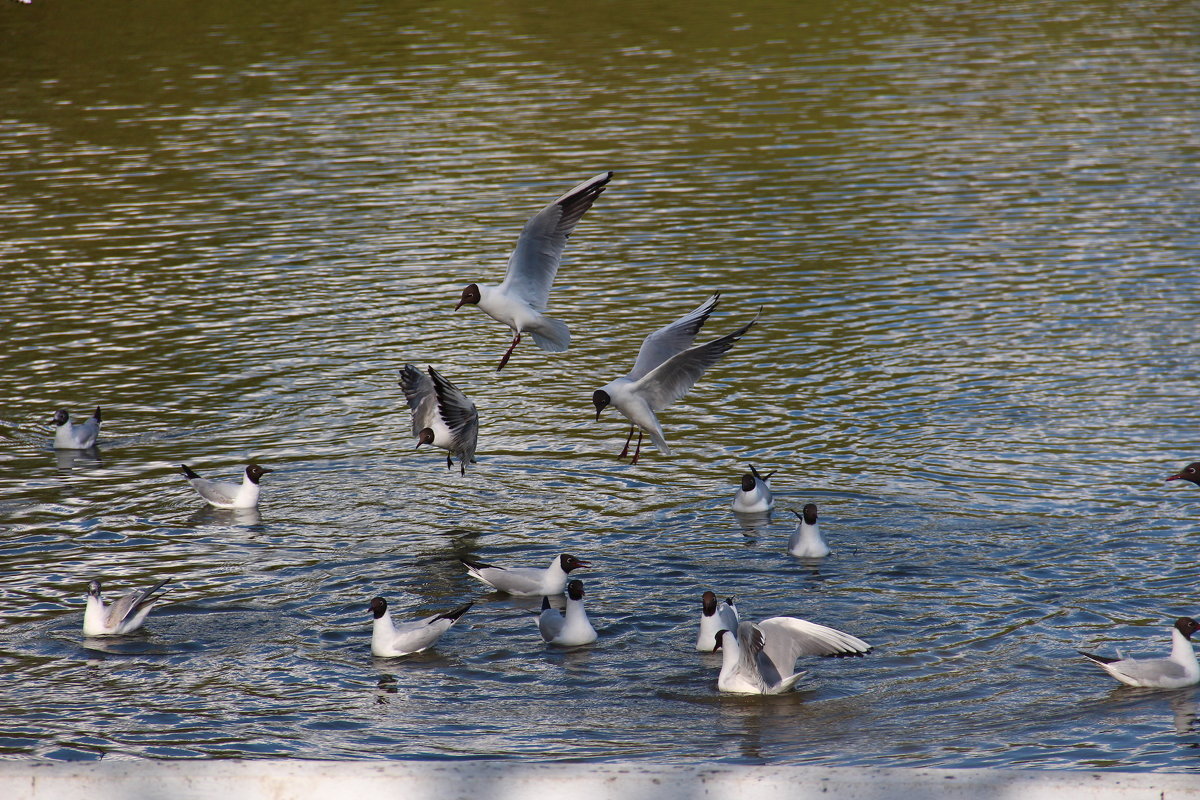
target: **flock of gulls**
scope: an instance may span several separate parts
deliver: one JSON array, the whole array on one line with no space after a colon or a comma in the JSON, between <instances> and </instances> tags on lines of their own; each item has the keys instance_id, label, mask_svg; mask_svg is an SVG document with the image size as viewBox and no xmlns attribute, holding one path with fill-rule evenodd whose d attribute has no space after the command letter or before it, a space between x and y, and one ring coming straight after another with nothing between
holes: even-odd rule
<instances>
[{"instance_id":1,"label":"flock of gulls","mask_svg":"<svg viewBox=\"0 0 1200 800\"><path fill-rule=\"evenodd\" d=\"M473 282L464 289L454 310L472 304L513 331L513 337L496 370L504 368L526 333L545 352L562 352L570 346L568 325L545 314L566 241L581 218L605 189L614 174L605 172L579 184L528 220L508 261L505 279L496 286ZM849 633L794 617L775 617L755 622L740 619L734 600L706 591L702 596L696 650L723 653L717 688L724 693L777 694L790 691L806 673L795 669L800 658L813 657L865 656L873 647ZM693 342L719 303L718 292L695 309L645 337L631 371L593 392L597 420L610 405L631 423L620 459L628 456L635 430L639 436L629 463L638 463L644 435L663 456L672 454L657 415L681 398L758 320L761 313L728 334L698 345ZM569 577L573 571L591 566L571 554L559 554L545 567L505 567L461 558L467 574L493 589L514 596L543 598L536 625L545 643L560 647L584 647L598 638L585 610L583 581ZM425 372L408 363L400 372L399 384L410 410L417 449L426 444L445 451L448 470L456 457L462 476L475 458L480 419L472 400L430 365ZM1171 689L1200 683L1200 668L1191 641L1200 624L1184 616L1174 623L1170 656L1146 659L1112 658L1079 651L1120 682L1132 686ZM384 658L408 656L429 649L470 609L471 603L417 620L394 621L385 598L375 597L368 606L373 618L371 654ZM98 580L89 582L82 631L90 637L127 635L139 629L162 596L166 580L105 603ZM253 462L245 467L240 483L205 479L185 464L181 470L197 494L210 505L224 509L254 509L259 502L261 478L272 471ZM831 552L819 529L817 505L804 505L787 551L800 559L821 559ZM56 449L86 450L95 447L101 423L100 407L85 421L74 425L65 409L54 415ZM732 509L739 514L765 514L774 508L769 478L751 465L733 499ZM1167 478L1200 484L1200 461ZM565 612L550 602L565 595Z\"/></svg>"}]
</instances>

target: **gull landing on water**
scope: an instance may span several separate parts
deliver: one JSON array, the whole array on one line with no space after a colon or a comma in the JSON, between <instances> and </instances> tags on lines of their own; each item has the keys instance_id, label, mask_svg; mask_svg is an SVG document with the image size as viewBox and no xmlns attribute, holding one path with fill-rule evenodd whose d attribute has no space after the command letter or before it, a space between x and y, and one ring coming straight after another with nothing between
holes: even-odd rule
<instances>
[{"instance_id":1,"label":"gull landing on water","mask_svg":"<svg viewBox=\"0 0 1200 800\"><path fill-rule=\"evenodd\" d=\"M1190 640L1200 626L1193 618L1181 617L1175 621L1172 631L1172 649L1169 657L1148 659L1116 658L1103 657L1082 651L1078 652L1099 666L1120 682L1135 687L1174 689L1193 685L1200 682L1200 667Z\"/></svg>"},{"instance_id":2,"label":"gull landing on water","mask_svg":"<svg viewBox=\"0 0 1200 800\"><path fill-rule=\"evenodd\" d=\"M758 623L740 622L735 634L727 630L718 631L716 647L723 651L723 663L718 679L718 689L723 692L745 694L780 694L791 690L805 672L794 672L796 661L802 656L846 657L863 655L874 649L865 642L849 634L804 620L790 617L774 617Z\"/></svg>"},{"instance_id":3,"label":"gull landing on water","mask_svg":"<svg viewBox=\"0 0 1200 800\"><path fill-rule=\"evenodd\" d=\"M111 636L128 634L140 628L149 613L162 596L154 594L170 579L161 581L147 589L133 591L117 599L110 605L106 606L101 596L101 583L95 579L89 583L83 625L83 633L87 636Z\"/></svg>"},{"instance_id":4,"label":"gull landing on water","mask_svg":"<svg viewBox=\"0 0 1200 800\"><path fill-rule=\"evenodd\" d=\"M517 596L561 595L565 589L569 573L575 569L590 567L590 564L568 554L563 554L554 558L546 569L527 567L507 568L464 559L459 559L471 576L497 590Z\"/></svg>"},{"instance_id":5,"label":"gull landing on water","mask_svg":"<svg viewBox=\"0 0 1200 800\"><path fill-rule=\"evenodd\" d=\"M581 646L596 641L597 634L587 617L583 602L584 590L582 581L576 579L570 581L567 586L567 601L565 614L551 607L549 597L543 597L541 613L538 618L538 627L544 641L553 645L565 647Z\"/></svg>"},{"instance_id":6,"label":"gull landing on water","mask_svg":"<svg viewBox=\"0 0 1200 800\"><path fill-rule=\"evenodd\" d=\"M427 444L447 450L447 469L452 468L452 456L458 456L460 463L460 474L465 475L467 462L474 463L479 427L478 413L474 404L455 386L432 367L428 367L428 377L410 363L401 370L399 382L412 413L412 431L417 440L417 447Z\"/></svg>"},{"instance_id":7,"label":"gull landing on water","mask_svg":"<svg viewBox=\"0 0 1200 800\"><path fill-rule=\"evenodd\" d=\"M757 321L761 313L761 308L753 320L729 334L704 344L693 346L694 338L717 305L720 297L719 292L696 309L670 324L648 335L643 342L632 370L624 377L616 379L593 393L592 402L596 409L596 421L607 406L612 405L631 422L625 446L618 457L624 458L636 427L640 435L630 464L637 464L643 433L648 433L656 448L664 455L672 455L656 415L686 395L708 368L715 364Z\"/></svg>"},{"instance_id":8,"label":"gull landing on water","mask_svg":"<svg viewBox=\"0 0 1200 800\"><path fill-rule=\"evenodd\" d=\"M438 640L474 603L467 603L450 611L410 622L394 623L385 598L375 596L368 606L374 618L372 634L372 654L379 657L396 657L419 653L433 646Z\"/></svg>"},{"instance_id":9,"label":"gull landing on water","mask_svg":"<svg viewBox=\"0 0 1200 800\"><path fill-rule=\"evenodd\" d=\"M244 469L242 484L204 479L185 464L181 465L184 474L200 497L214 507L226 509L235 509L257 508L260 492L259 482L263 475L274 471L252 463Z\"/></svg>"},{"instance_id":10,"label":"gull landing on water","mask_svg":"<svg viewBox=\"0 0 1200 800\"><path fill-rule=\"evenodd\" d=\"M67 449L82 450L91 448L95 445L101 422L101 408L97 406L91 417L77 425L71 423L69 412L62 408L55 413L52 422L56 427L54 443L55 449Z\"/></svg>"},{"instance_id":11,"label":"gull landing on water","mask_svg":"<svg viewBox=\"0 0 1200 800\"><path fill-rule=\"evenodd\" d=\"M764 513L769 511L773 508L774 502L769 483L774 471L762 476L751 463L750 472L742 475L740 488L736 493L733 502L733 511L740 513Z\"/></svg>"},{"instance_id":12,"label":"gull landing on water","mask_svg":"<svg viewBox=\"0 0 1200 800\"><path fill-rule=\"evenodd\" d=\"M496 286L472 282L465 288L455 310L466 304L474 304L494 319L508 326L514 333L513 341L498 365L497 371L503 369L525 332L530 333L539 347L547 352L561 352L568 349L570 341L569 329L564 323L545 314L552 285L559 267L566 242L578 222L603 191L614 174L610 171L596 176L576 186L547 206L527 222L509 259L504 281Z\"/></svg>"}]
</instances>

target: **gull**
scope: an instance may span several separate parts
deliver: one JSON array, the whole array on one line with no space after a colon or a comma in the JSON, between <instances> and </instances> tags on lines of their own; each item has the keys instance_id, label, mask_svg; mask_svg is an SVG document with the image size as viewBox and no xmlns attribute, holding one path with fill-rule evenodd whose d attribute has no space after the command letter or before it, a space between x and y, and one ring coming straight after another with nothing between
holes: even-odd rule
<instances>
[{"instance_id":1,"label":"gull","mask_svg":"<svg viewBox=\"0 0 1200 800\"><path fill-rule=\"evenodd\" d=\"M101 584L97 579L89 582L83 625L83 631L86 636L110 636L130 633L141 627L146 617L162 596L154 594L170 579L161 581L147 589L133 591L117 599L110 605L106 606L101 596Z\"/></svg>"},{"instance_id":2,"label":"gull","mask_svg":"<svg viewBox=\"0 0 1200 800\"><path fill-rule=\"evenodd\" d=\"M592 566L588 563L568 554L563 554L555 557L545 569L529 567L506 568L460 558L471 576L497 590L518 596L561 595L566 587L568 574L575 569Z\"/></svg>"},{"instance_id":3,"label":"gull","mask_svg":"<svg viewBox=\"0 0 1200 800\"><path fill-rule=\"evenodd\" d=\"M871 651L872 647L863 641L847 633L793 617L773 617L758 623L744 621L739 624L735 635L727 630L718 631L716 647L723 650L722 666L718 679L718 689L723 692L746 694L780 694L791 690L805 672L793 672L797 659L802 656L860 656Z\"/></svg>"},{"instance_id":4,"label":"gull","mask_svg":"<svg viewBox=\"0 0 1200 800\"><path fill-rule=\"evenodd\" d=\"M538 618L538 628L544 640L549 644L567 647L578 646L593 643L597 638L597 634L587 617L583 602L584 590L582 581L576 579L570 581L567 586L567 600L565 614L551 607L549 597L543 597L541 613Z\"/></svg>"},{"instance_id":5,"label":"gull","mask_svg":"<svg viewBox=\"0 0 1200 800\"><path fill-rule=\"evenodd\" d=\"M259 482L263 475L274 471L252 463L244 469L242 484L204 479L185 464L181 465L183 472L197 493L212 506L225 509L257 508L260 491Z\"/></svg>"},{"instance_id":6,"label":"gull","mask_svg":"<svg viewBox=\"0 0 1200 800\"><path fill-rule=\"evenodd\" d=\"M803 508L803 514L792 511L799 519L796 530L791 534L788 544L788 551L791 555L802 558L823 558L829 554L830 549L820 534L818 521L817 505L808 502Z\"/></svg>"},{"instance_id":7,"label":"gull","mask_svg":"<svg viewBox=\"0 0 1200 800\"><path fill-rule=\"evenodd\" d=\"M739 621L738 613L732 598L726 598L723 604L718 604L716 596L712 591L705 591L702 596L702 605L703 611L700 621L700 628L695 650L706 652L713 652L716 648L716 635L721 630L736 631Z\"/></svg>"},{"instance_id":8,"label":"gull","mask_svg":"<svg viewBox=\"0 0 1200 800\"><path fill-rule=\"evenodd\" d=\"M371 650L373 655L380 657L398 657L421 652L433 646L438 640L474 603L468 603L445 613L432 615L416 621L394 623L386 601L383 597L376 597L371 600L369 608L374 617Z\"/></svg>"},{"instance_id":9,"label":"gull","mask_svg":"<svg viewBox=\"0 0 1200 800\"><path fill-rule=\"evenodd\" d=\"M1082 651L1077 652L1095 663L1120 682L1135 687L1173 689L1192 685L1200 682L1200 668L1190 640L1200 626L1193 618L1181 617L1175 621L1172 631L1172 649L1169 657L1148 659L1112 658L1096 655Z\"/></svg>"},{"instance_id":10,"label":"gull","mask_svg":"<svg viewBox=\"0 0 1200 800\"><path fill-rule=\"evenodd\" d=\"M656 448L665 455L671 455L656 414L686 395L706 370L717 362L758 319L761 311L750 322L731 333L701 345L692 346L693 340L717 304L720 296L719 292L696 309L670 324L648 335L643 342L633 368L625 377L616 379L594 392L592 400L598 421L604 408L611 404L631 422L629 434L619 459L626 455L636 426L639 436L631 464L637 464L643 433L648 433Z\"/></svg>"},{"instance_id":11,"label":"gull","mask_svg":"<svg viewBox=\"0 0 1200 800\"><path fill-rule=\"evenodd\" d=\"M61 409L56 412L52 421L56 428L54 443L55 449L89 449L95 445L101 422L101 408L97 406L92 416L79 425L72 424L68 410Z\"/></svg>"},{"instance_id":12,"label":"gull","mask_svg":"<svg viewBox=\"0 0 1200 800\"><path fill-rule=\"evenodd\" d=\"M1168 477L1166 481L1180 480L1180 479L1192 482L1200 486L1200 462L1195 462L1188 465L1179 472Z\"/></svg>"},{"instance_id":13,"label":"gull","mask_svg":"<svg viewBox=\"0 0 1200 800\"><path fill-rule=\"evenodd\" d=\"M563 322L545 315L550 290L559 267L566 242L578 222L603 191L614 174L609 170L581 183L544 208L527 222L509 259L505 279L497 286L471 282L463 291L455 310L466 304L474 304L494 319L508 326L515 333L511 345L500 361L497 372L506 365L523 333L528 332L543 351L560 352L568 350L570 339L569 329Z\"/></svg>"},{"instance_id":14,"label":"gull","mask_svg":"<svg viewBox=\"0 0 1200 800\"><path fill-rule=\"evenodd\" d=\"M476 407L461 391L432 367L428 367L428 377L413 365L407 363L401 371L399 382L412 413L412 431L417 440L417 448L426 443L447 450L447 470L452 466L452 456L458 456L460 463L460 474L465 475L467 462L474 463L479 425Z\"/></svg>"},{"instance_id":15,"label":"gull","mask_svg":"<svg viewBox=\"0 0 1200 800\"><path fill-rule=\"evenodd\" d=\"M751 463L750 471L742 476L740 488L736 493L733 502L733 511L740 513L763 513L773 509L774 501L769 482L774 472L769 473L765 476L761 475Z\"/></svg>"}]
</instances>

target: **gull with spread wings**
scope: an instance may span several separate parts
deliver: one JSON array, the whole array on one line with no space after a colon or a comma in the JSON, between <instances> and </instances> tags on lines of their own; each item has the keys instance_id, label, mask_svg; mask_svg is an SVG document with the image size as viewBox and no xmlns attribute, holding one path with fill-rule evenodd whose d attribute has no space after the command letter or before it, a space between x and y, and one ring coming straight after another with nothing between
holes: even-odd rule
<instances>
[{"instance_id":1,"label":"gull with spread wings","mask_svg":"<svg viewBox=\"0 0 1200 800\"><path fill-rule=\"evenodd\" d=\"M694 339L718 303L721 294L717 293L699 307L672 323L648 335L643 342L633 368L626 376L615 380L594 392L592 400L598 421L605 407L612 405L631 422L625 446L618 458L626 456L635 427L640 435L631 462L637 464L644 432L648 434L657 449L666 456L671 454L656 414L686 395L708 368L715 364L755 323L761 314L761 307L755 318L731 333L703 344L693 346Z\"/></svg>"},{"instance_id":2,"label":"gull with spread wings","mask_svg":"<svg viewBox=\"0 0 1200 800\"><path fill-rule=\"evenodd\" d=\"M547 206L527 222L509 259L504 281L496 286L472 282L463 291L455 310L466 304L474 304L491 317L512 329L514 336L496 371L504 368L524 333L530 333L538 347L547 352L562 352L569 348L570 333L566 324L545 314L551 287L556 276L567 240L577 223L603 191L614 174L610 171L598 175L578 185Z\"/></svg>"}]
</instances>

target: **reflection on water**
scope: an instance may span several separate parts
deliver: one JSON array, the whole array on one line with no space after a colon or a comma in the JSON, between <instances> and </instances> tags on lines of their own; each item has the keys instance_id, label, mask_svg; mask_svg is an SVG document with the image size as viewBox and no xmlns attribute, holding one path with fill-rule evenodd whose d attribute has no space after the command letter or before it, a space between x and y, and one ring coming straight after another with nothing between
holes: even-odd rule
<instances>
[{"instance_id":1,"label":"reflection on water","mask_svg":"<svg viewBox=\"0 0 1200 800\"><path fill-rule=\"evenodd\" d=\"M2 6L0 140L0 328L0 507L3 755L51 757L507 757L1044 768L1192 769L1194 693L1119 693L1074 653L1081 642L1127 646L1195 608L1193 539L1200 493L1161 480L1196 455L1198 236L1193 196L1200 134L1195 6L1151 2L834 6L627 8L572 3L550 17L481 0L454 8L391 3L332 16L309 0L293 0L288 15L224 3L155 5L137 25L80 0ZM614 424L595 424L590 392L624 369L652 324L719 291L731 319L763 304L763 318L687 396L661 413L675 456L648 451L635 467L615 459ZM520 351L500 375L493 367L508 337L480 316L452 312L465 280L500 271L519 225L565 187L607 168L617 174L568 247L549 310L573 326L569 352ZM782 698L726 698L714 691L719 658L692 651L701 591L711 588L752 619L791 614L851 631L877 647L866 659L812 662L801 691ZM537 565L564 551L587 559L588 612L601 639L579 652L544 647L529 603L482 590L457 558ZM396 370L406 362L442 364L480 409L479 461L465 477L413 449ZM171 577L170 601L129 641L84 642L80 632L85 586L92 577L124 585ZM746 521L730 512L734 476L749 462L772 465L779 510L817 503L833 553L816 565L787 556L790 513ZM370 657L368 599L379 594L415 615L478 601L436 650L391 664ZM177 471L192 462L276 467L255 512L203 507ZM56 407L105 407L100 450L51 452L46 420Z\"/></svg>"}]
</instances>

